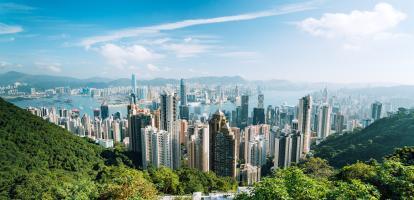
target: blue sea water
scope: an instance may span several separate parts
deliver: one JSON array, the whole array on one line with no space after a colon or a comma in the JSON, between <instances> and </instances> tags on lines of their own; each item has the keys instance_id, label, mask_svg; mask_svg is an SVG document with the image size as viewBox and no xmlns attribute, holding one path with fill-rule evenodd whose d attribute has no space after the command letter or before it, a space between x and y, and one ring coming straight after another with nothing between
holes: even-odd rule
<instances>
[{"instance_id":1,"label":"blue sea water","mask_svg":"<svg viewBox=\"0 0 414 200\"><path fill-rule=\"evenodd\" d=\"M91 116L93 115L93 110L100 107L102 102L98 99L92 98L89 96L54 96L56 97L48 98L28 99L17 101L10 101L14 104L22 108L33 107L47 107L49 108L54 107L57 109L65 108L66 109L78 109L82 115L83 114L86 113ZM298 99L312 92L313 91L276 91L262 91L265 97L264 102L266 108L269 105L275 106L284 105L289 105L293 106L298 103ZM219 107L223 110L230 111L234 110L236 106L230 102L225 102L221 106L217 104L207 105L201 105L201 111L208 114L214 113ZM120 112L125 117L127 113L127 109L125 105L109 105L110 115L116 112ZM249 110L252 111L257 105L258 99L256 95L254 96L250 96L249 101ZM194 108L189 108L191 112Z\"/></svg>"}]
</instances>

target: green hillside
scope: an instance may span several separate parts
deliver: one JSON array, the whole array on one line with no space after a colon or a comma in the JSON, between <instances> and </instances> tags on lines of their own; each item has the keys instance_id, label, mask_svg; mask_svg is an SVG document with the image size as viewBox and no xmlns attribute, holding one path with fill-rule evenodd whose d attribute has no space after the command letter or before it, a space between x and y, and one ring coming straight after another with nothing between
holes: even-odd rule
<instances>
[{"instance_id":1,"label":"green hillside","mask_svg":"<svg viewBox=\"0 0 414 200\"><path fill-rule=\"evenodd\" d=\"M142 172L117 165L123 165L113 152L102 148L83 138L78 137L57 126L47 122L38 117L34 116L30 113L0 99L0 195L0 199L60 199L64 198L75 199L92 199L100 197L108 197L107 192L112 191L110 198L120 194L113 190L124 182L128 180L129 184L133 184L135 190L129 192L129 196L137 196L151 198L155 197L156 191L150 182L145 179ZM116 177L118 182L113 182L115 173L121 174ZM140 185L144 186L141 188L135 188Z\"/></svg>"},{"instance_id":2,"label":"green hillside","mask_svg":"<svg viewBox=\"0 0 414 200\"><path fill-rule=\"evenodd\" d=\"M406 111L402 111L391 117L381 119L375 122L365 129L341 135L333 135L319 145L315 147L315 156L327 159L332 166L336 167L340 167L345 165L354 163L359 160L362 161L366 161L372 158L379 160L386 155L391 154L395 148L400 148L406 146L414 146L414 114Z\"/></svg>"}]
</instances>

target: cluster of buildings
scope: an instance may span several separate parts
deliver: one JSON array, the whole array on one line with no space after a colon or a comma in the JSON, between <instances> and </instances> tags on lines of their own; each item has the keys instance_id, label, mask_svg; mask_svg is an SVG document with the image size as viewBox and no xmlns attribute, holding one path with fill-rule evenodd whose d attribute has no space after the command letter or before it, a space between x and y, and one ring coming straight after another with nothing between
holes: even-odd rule
<instances>
[{"instance_id":1,"label":"cluster of buildings","mask_svg":"<svg viewBox=\"0 0 414 200\"><path fill-rule=\"evenodd\" d=\"M218 176L231 177L239 181L243 185L250 185L260 180L265 167L269 166L269 162L273 169L289 167L292 163L297 163L311 152L311 144L317 143L323 140L331 134L341 134L346 131L351 131L355 128L365 126L382 117L382 103L374 102L371 107L371 120L364 125L365 120L352 118L346 106L333 102L326 89L314 98L310 95L300 98L296 106L264 106L265 95L258 90L257 95L257 105L253 109L249 108L249 98L253 96L250 91L245 91L242 96L239 88L228 89L216 88L214 94L204 90L193 90L190 95L185 81L181 79L178 93L170 88L165 89L156 94L152 91L152 103L148 106L141 105L139 101L144 93L137 85L135 75L133 75L129 95L129 103L127 107L127 116L123 116L119 113L110 114L108 105L104 102L99 109L94 110L93 116L82 115L76 110L37 108L28 107L29 111L82 137L89 137L105 147L113 147L114 143L122 143L132 151L139 168L145 169L151 166L157 167L164 166L174 169L178 169L184 165L206 172L210 171L215 172ZM209 116L196 109L191 109L191 102L207 103L229 101L233 102L236 106L234 110L218 109Z\"/></svg>"}]
</instances>

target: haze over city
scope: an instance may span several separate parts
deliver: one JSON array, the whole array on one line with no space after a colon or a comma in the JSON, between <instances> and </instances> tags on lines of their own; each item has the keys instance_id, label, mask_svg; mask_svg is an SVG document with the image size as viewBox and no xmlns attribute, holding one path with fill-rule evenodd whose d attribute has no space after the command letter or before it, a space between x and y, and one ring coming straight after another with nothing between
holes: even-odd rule
<instances>
[{"instance_id":1,"label":"haze over city","mask_svg":"<svg viewBox=\"0 0 414 200\"><path fill-rule=\"evenodd\" d=\"M357 0L345 1L291 1L261 1L253 4L249 1L188 1L184 2L160 1L137 1L126 3L115 1L67 1L63 2L47 1L1 1L0 6L0 73L13 70L31 74L44 74L85 78L92 77L108 77L113 78L130 77L130 73L135 73L139 79L164 78L183 78L199 76L213 76L238 75L250 80L279 79L307 82L380 83L414 84L412 77L414 61L414 40L413 1L361 1Z\"/></svg>"}]
</instances>

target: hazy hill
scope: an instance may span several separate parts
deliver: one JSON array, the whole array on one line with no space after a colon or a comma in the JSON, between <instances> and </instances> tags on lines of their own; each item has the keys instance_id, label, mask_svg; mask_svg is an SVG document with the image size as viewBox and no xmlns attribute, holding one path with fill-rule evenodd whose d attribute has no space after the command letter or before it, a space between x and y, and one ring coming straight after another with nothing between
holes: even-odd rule
<instances>
[{"instance_id":1,"label":"hazy hill","mask_svg":"<svg viewBox=\"0 0 414 200\"><path fill-rule=\"evenodd\" d=\"M86 79L81 79L70 77L61 76L39 75L32 75L14 71L10 71L0 75L0 85L5 85L12 84L16 82L27 83L29 86L39 88L48 88L68 86L73 88L78 87L91 87L100 88L112 86L131 86L131 79L125 78L117 79L113 79L98 77L94 77ZM240 85L249 82L239 76L224 76L222 77L197 77L188 79L187 81L192 83L209 84L238 84ZM179 79L159 78L155 78L148 80L142 80L138 79L137 82L140 85L161 85L172 84L176 85L179 84Z\"/></svg>"},{"instance_id":2,"label":"hazy hill","mask_svg":"<svg viewBox=\"0 0 414 200\"><path fill-rule=\"evenodd\" d=\"M354 163L358 160L362 161L366 161L372 158L379 160L384 156L393 152L395 148L400 148L406 146L414 146L414 113L407 114L401 113L392 117L381 119L375 122L365 129L351 133L347 133L342 135L333 135L319 145L315 149L315 156L323 158L328 160L330 164L336 167L340 167L345 165Z\"/></svg>"}]
</instances>

